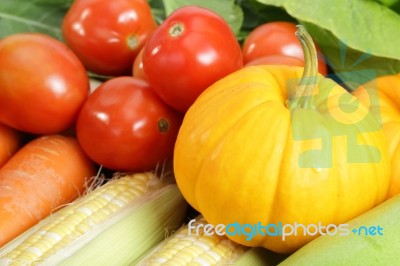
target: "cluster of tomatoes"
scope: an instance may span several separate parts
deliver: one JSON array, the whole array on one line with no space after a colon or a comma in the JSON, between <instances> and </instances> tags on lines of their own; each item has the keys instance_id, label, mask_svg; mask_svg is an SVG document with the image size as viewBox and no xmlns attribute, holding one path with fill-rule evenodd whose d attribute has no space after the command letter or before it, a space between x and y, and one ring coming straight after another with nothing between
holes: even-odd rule
<instances>
[{"instance_id":1,"label":"cluster of tomatoes","mask_svg":"<svg viewBox=\"0 0 400 266\"><path fill-rule=\"evenodd\" d=\"M72 129L84 151L94 162L107 168L119 171L141 171L154 168L157 164L171 157L176 137L185 112L202 92L213 83L244 66L258 64L285 64L302 66L304 61L301 46L295 35L295 24L287 22L271 22L255 28L241 45L225 20L211 10L194 6L187 6L177 9L158 25L152 15L150 7L146 0L130 1L75 1L64 18L62 28L64 43L44 34L34 33L22 33L9 36L0 41L0 122L21 131L38 135L62 133ZM88 71L111 77L93 91L89 88ZM326 75L326 67L322 58L319 64L321 73Z\"/></svg>"}]
</instances>

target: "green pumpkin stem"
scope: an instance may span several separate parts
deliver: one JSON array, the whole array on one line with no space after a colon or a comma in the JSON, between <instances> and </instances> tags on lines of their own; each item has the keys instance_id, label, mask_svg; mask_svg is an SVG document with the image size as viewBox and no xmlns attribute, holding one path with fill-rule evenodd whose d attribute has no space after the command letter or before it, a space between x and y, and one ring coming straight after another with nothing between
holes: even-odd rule
<instances>
[{"instance_id":1,"label":"green pumpkin stem","mask_svg":"<svg viewBox=\"0 0 400 266\"><path fill-rule=\"evenodd\" d=\"M317 52L313 41L311 37L306 30L303 25L297 25L296 35L300 42L303 50L304 56L304 70L301 78L295 89L294 94L289 100L289 110L296 108L316 109L313 96L315 92L317 86L318 76L318 65Z\"/></svg>"}]
</instances>

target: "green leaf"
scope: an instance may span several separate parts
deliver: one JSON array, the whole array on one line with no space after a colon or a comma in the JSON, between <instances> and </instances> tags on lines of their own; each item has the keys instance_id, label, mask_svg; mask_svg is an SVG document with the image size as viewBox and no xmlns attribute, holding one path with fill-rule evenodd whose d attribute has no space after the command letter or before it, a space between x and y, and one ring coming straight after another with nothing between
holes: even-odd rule
<instances>
[{"instance_id":1,"label":"green leaf","mask_svg":"<svg viewBox=\"0 0 400 266\"><path fill-rule=\"evenodd\" d=\"M66 1L59 1L59 4L55 4L49 5L36 3L35 1L25 0L1 0L0 11L0 38L16 33L29 32L38 32L47 34L60 40L62 40L62 35L61 28L62 20L67 9Z\"/></svg>"},{"instance_id":2,"label":"green leaf","mask_svg":"<svg viewBox=\"0 0 400 266\"><path fill-rule=\"evenodd\" d=\"M374 0L386 6L392 6L399 2L399 0Z\"/></svg>"},{"instance_id":3,"label":"green leaf","mask_svg":"<svg viewBox=\"0 0 400 266\"><path fill-rule=\"evenodd\" d=\"M395 12L399 14L400 14L400 0L398 1L397 1L391 5L390 4L390 9L391 9Z\"/></svg>"},{"instance_id":4,"label":"green leaf","mask_svg":"<svg viewBox=\"0 0 400 266\"><path fill-rule=\"evenodd\" d=\"M158 24L161 24L163 20L164 20L166 16L165 14L164 5L162 0L148 0L149 5L150 5L153 16Z\"/></svg>"},{"instance_id":5,"label":"green leaf","mask_svg":"<svg viewBox=\"0 0 400 266\"><path fill-rule=\"evenodd\" d=\"M369 51L363 52L350 48L347 44L340 40L330 32L310 23L303 22L304 25L309 33L318 44L326 58L328 64L335 73L330 75L331 78L338 81L345 87L351 91L366 82L380 76L392 73L400 73L400 60L374 56Z\"/></svg>"},{"instance_id":6,"label":"green leaf","mask_svg":"<svg viewBox=\"0 0 400 266\"><path fill-rule=\"evenodd\" d=\"M370 51L372 55L396 59L400 59L400 39L393 36L397 36L400 24L400 16L388 8L374 1L356 0L340 0L324 1L304 0L300 1L294 0L257 0L261 3L284 7L289 14L301 21L308 22L330 31L339 39L345 41L347 45L353 49L361 51Z\"/></svg>"},{"instance_id":7,"label":"green leaf","mask_svg":"<svg viewBox=\"0 0 400 266\"><path fill-rule=\"evenodd\" d=\"M314 1L309 0L257 0L261 3L284 8L289 14L304 24L327 58L328 64L344 84L352 91L360 83L381 75L392 74L400 72L400 39L396 38L400 25L400 17L397 13L375 1L351 0Z\"/></svg>"},{"instance_id":8,"label":"green leaf","mask_svg":"<svg viewBox=\"0 0 400 266\"><path fill-rule=\"evenodd\" d=\"M265 5L260 3L256 0L237 0L237 3L241 6L244 13L244 18L243 23L239 37L239 39L245 39L250 32L256 27L268 22L275 21L287 21L296 23L298 21L292 17L283 9L278 7Z\"/></svg>"},{"instance_id":9,"label":"green leaf","mask_svg":"<svg viewBox=\"0 0 400 266\"><path fill-rule=\"evenodd\" d=\"M238 34L242 25L243 21L243 11L240 6L235 4L235 0L206 0L208 1L200 0L164 0L163 2L164 4L166 15L168 15L178 8L189 5L194 5L199 6L210 9L217 13L224 18L231 28L234 33Z\"/></svg>"},{"instance_id":10,"label":"green leaf","mask_svg":"<svg viewBox=\"0 0 400 266\"><path fill-rule=\"evenodd\" d=\"M49 5L61 7L67 7L67 8L71 6L74 1L75 0L33 0L30 2L36 3L34 4L45 5Z\"/></svg>"}]
</instances>

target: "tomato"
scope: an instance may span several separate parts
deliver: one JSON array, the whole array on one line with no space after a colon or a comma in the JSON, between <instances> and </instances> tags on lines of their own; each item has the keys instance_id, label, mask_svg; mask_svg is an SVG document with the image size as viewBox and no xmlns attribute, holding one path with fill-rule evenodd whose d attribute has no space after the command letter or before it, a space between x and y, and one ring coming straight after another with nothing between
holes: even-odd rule
<instances>
[{"instance_id":1,"label":"tomato","mask_svg":"<svg viewBox=\"0 0 400 266\"><path fill-rule=\"evenodd\" d=\"M136 57L133 64L132 73L133 76L142 79L147 80L147 77L144 71L143 64L143 54L144 48L142 48Z\"/></svg>"},{"instance_id":2,"label":"tomato","mask_svg":"<svg viewBox=\"0 0 400 266\"><path fill-rule=\"evenodd\" d=\"M297 66L304 67L304 61L298 58L290 56L280 55L271 55L269 56L265 56L254 59L245 64L245 66L258 65L284 65Z\"/></svg>"},{"instance_id":3,"label":"tomato","mask_svg":"<svg viewBox=\"0 0 400 266\"><path fill-rule=\"evenodd\" d=\"M95 162L109 169L120 171L145 171L153 168L159 163L171 158L176 137L183 116L164 103L149 86L146 81L132 77L116 77L105 82L93 92L83 106L77 120L76 131L78 140L86 154Z\"/></svg>"},{"instance_id":4,"label":"tomato","mask_svg":"<svg viewBox=\"0 0 400 266\"><path fill-rule=\"evenodd\" d=\"M49 134L64 131L73 125L80 108L87 97L89 92L89 80L85 68L76 56L61 42L46 35L34 33L22 33L7 36L0 41L0 122L22 131L37 134Z\"/></svg>"},{"instance_id":5,"label":"tomato","mask_svg":"<svg viewBox=\"0 0 400 266\"><path fill-rule=\"evenodd\" d=\"M65 41L78 56L87 68L93 72L105 75L118 76L130 73L134 59L146 41L150 33L156 29L157 25L152 15L149 4L144 0L121 0L115 1L93 0L76 0L68 11L63 20L62 30Z\"/></svg>"},{"instance_id":6,"label":"tomato","mask_svg":"<svg viewBox=\"0 0 400 266\"><path fill-rule=\"evenodd\" d=\"M295 24L291 22L276 21L263 24L257 27L252 31L250 33L245 40L242 47L242 51L245 64L257 58L265 56L276 55L284 55L298 58L304 61L304 57L301 45L295 34L297 29ZM323 56L317 45L315 44L318 54L318 62L319 72L324 75L328 74L327 67Z\"/></svg>"},{"instance_id":7,"label":"tomato","mask_svg":"<svg viewBox=\"0 0 400 266\"><path fill-rule=\"evenodd\" d=\"M157 29L148 40L144 49L143 58L144 70L150 84L165 102L181 112L185 112L202 92L213 83L230 73L239 69L243 66L243 60L241 52L241 48L228 24L218 15L211 10L195 6L185 6L174 10Z\"/></svg>"}]
</instances>

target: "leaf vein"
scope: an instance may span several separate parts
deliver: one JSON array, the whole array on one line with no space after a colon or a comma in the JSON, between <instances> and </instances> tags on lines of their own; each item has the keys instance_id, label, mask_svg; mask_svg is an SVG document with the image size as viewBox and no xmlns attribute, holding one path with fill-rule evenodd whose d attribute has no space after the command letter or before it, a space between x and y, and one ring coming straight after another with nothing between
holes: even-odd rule
<instances>
[{"instance_id":1,"label":"leaf vein","mask_svg":"<svg viewBox=\"0 0 400 266\"><path fill-rule=\"evenodd\" d=\"M16 16L8 14L2 13L0 11L0 19L2 18L4 19L13 20L20 23L25 24L31 27L32 26L34 26L40 28L45 29L56 32L60 32L61 31L58 27L54 27L44 24L40 22L31 20Z\"/></svg>"}]
</instances>

